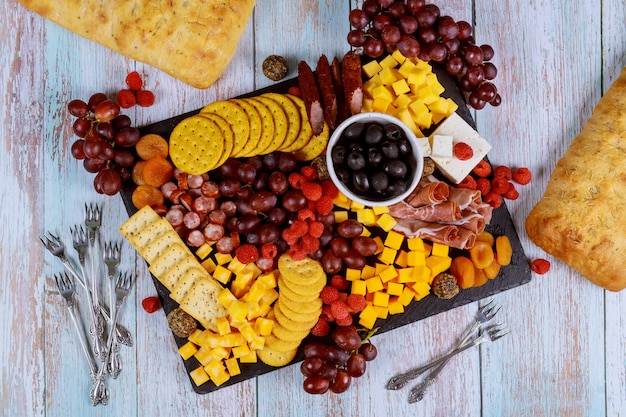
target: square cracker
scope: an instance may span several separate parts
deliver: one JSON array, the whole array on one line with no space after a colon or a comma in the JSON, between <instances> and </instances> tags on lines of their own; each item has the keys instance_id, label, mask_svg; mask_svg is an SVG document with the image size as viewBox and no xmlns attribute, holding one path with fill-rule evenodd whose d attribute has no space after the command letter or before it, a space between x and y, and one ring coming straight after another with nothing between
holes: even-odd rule
<instances>
[{"instance_id":1,"label":"square cracker","mask_svg":"<svg viewBox=\"0 0 626 417\"><path fill-rule=\"evenodd\" d=\"M134 214L119 227L120 234L132 243L132 240L134 236L142 231L149 225L157 221L161 218L153 209L148 206L145 206Z\"/></svg>"},{"instance_id":2,"label":"square cracker","mask_svg":"<svg viewBox=\"0 0 626 417\"><path fill-rule=\"evenodd\" d=\"M181 308L197 320L206 329L217 332L216 319L221 317L225 317L228 313L217 297L219 293L223 288L215 279L200 278L193 284L180 304Z\"/></svg>"}]
</instances>

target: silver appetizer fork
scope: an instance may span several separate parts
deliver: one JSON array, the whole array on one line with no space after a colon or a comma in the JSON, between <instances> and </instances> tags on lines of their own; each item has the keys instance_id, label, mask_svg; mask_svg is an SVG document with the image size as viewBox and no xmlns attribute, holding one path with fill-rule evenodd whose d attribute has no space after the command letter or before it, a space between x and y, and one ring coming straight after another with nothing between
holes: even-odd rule
<instances>
[{"instance_id":1,"label":"silver appetizer fork","mask_svg":"<svg viewBox=\"0 0 626 417\"><path fill-rule=\"evenodd\" d=\"M115 282L114 277L121 258L121 247L119 243L113 243L107 242L104 246L104 262L107 267L108 272L110 307L111 315L115 316L116 309L115 302ZM110 359L106 364L108 373L114 378L118 378L117 377L121 371L121 364L119 356L119 346L115 338L112 343L112 350L110 356L109 354Z\"/></svg>"},{"instance_id":2,"label":"silver appetizer fork","mask_svg":"<svg viewBox=\"0 0 626 417\"><path fill-rule=\"evenodd\" d=\"M505 323L501 322L488 327L487 327L483 333L465 344L461 347L454 350L448 355L444 356L442 364L437 367L424 381L409 391L408 403L414 403L422 400L428 388L434 381L449 359L454 356L472 347L485 342L494 342L511 332Z\"/></svg>"},{"instance_id":3,"label":"silver appetizer fork","mask_svg":"<svg viewBox=\"0 0 626 417\"><path fill-rule=\"evenodd\" d=\"M90 262L90 267L89 282L91 285L91 291L93 306L100 306L100 285L96 271L96 259L101 259L101 256L96 256L100 249L99 245L98 232L101 225L101 215L102 211L101 206L95 204L85 205L85 217L84 222L87 229L87 252ZM95 318L94 323L96 334L102 342L104 339L104 327L101 313L99 309L94 309ZM94 349L94 353L99 359L104 360L104 351L100 349Z\"/></svg>"},{"instance_id":4,"label":"silver appetizer fork","mask_svg":"<svg viewBox=\"0 0 626 417\"><path fill-rule=\"evenodd\" d=\"M79 324L78 318L80 316L77 312L77 304L74 296L75 292L75 287L67 273L63 273L61 274L55 274L54 278L59 292L66 302L66 306L69 312L73 324L79 339L80 344L88 366L91 379L94 380L98 371L96 370L98 369L94 358L88 346L84 333L84 327Z\"/></svg>"},{"instance_id":5,"label":"silver appetizer fork","mask_svg":"<svg viewBox=\"0 0 626 417\"><path fill-rule=\"evenodd\" d=\"M499 311L501 307L495 300L492 299L484 305L480 306L476 314L476 320L468 329L455 349L455 350L460 348L469 341L472 336L479 330L481 326L493 319ZM390 390L398 390L404 387L409 382L422 374L432 368L439 365L446 360L444 356L423 366L412 369L404 373L392 377L386 384L386 388Z\"/></svg>"},{"instance_id":6,"label":"silver appetizer fork","mask_svg":"<svg viewBox=\"0 0 626 417\"><path fill-rule=\"evenodd\" d=\"M125 274L118 274L115 287L115 295L116 299L114 312L112 316L112 320L113 326L116 325L120 310L124 302L128 295L135 280L133 275L127 273ZM100 403L105 404L108 402L108 391L106 388L105 379L106 375L104 373L106 366L102 366L99 370L91 390L90 391L90 397L94 406ZM113 328L112 328L109 335L104 364L109 363L113 342Z\"/></svg>"}]
</instances>

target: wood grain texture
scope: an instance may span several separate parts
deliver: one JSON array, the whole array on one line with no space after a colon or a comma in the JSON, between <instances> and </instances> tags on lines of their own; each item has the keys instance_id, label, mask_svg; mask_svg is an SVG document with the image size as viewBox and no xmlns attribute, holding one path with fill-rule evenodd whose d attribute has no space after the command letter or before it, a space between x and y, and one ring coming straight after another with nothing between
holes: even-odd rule
<instances>
[{"instance_id":1,"label":"wood grain texture","mask_svg":"<svg viewBox=\"0 0 626 417\"><path fill-rule=\"evenodd\" d=\"M0 416L143 416L166 415L252 416L626 416L626 293L604 292L533 245L523 231L524 220L545 189L551 170L590 115L596 102L626 64L626 8L621 0L585 1L538 0L524 3L493 0L458 0L439 2L443 13L474 23L478 42L491 44L496 51L497 85L503 96L503 105L475 112L478 129L494 146L489 156L493 164L530 167L535 177L530 185L519 187L520 199L507 203L528 258L547 257L553 266L546 276L535 276L531 283L496 296L513 331L510 336L453 358L421 404L407 404L408 389L387 392L383 386L390 376L436 357L450 349L473 317L477 305L468 305L374 337L380 354L363 377L344 395L311 396L303 392L297 364L206 395L194 394L163 314L145 314L140 300L156 293L144 263L126 244L121 268L135 272L139 278L120 317L135 336L133 348L121 347L123 370L119 378L109 383L111 398L109 406L93 408L88 401L89 379L68 314L51 278L62 266L39 245L38 236L48 230L61 233L69 245L69 226L82 222L85 201L104 203L103 239L122 240L116 227L127 218L121 199L100 197L93 190L93 178L70 155L72 118L64 111L67 101L101 91L112 95L123 86L125 74L137 69L158 98L151 108L134 107L126 112L138 127L193 110L215 99L227 98L273 84L260 71L262 60L271 53L287 57L291 78L300 59L314 64L321 53L338 57L347 51L348 13L361 0L319 0L259 2L231 63L217 83L207 91L192 88L148 66L122 57L45 21L11 0L0 4L0 88L1 98L0 215Z\"/></svg>"}]
</instances>

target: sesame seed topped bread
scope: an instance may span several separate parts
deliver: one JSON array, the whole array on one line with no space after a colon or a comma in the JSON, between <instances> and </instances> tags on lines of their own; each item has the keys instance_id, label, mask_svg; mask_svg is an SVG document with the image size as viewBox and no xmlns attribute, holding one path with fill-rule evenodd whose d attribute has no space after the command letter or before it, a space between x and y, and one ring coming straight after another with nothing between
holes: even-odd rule
<instances>
[{"instance_id":1,"label":"sesame seed topped bread","mask_svg":"<svg viewBox=\"0 0 626 417\"><path fill-rule=\"evenodd\" d=\"M608 290L619 291L626 288L626 273L623 265L626 254L626 208L624 204L626 192L626 67L596 106L590 119L557 164L543 196L526 219L526 232L535 244L579 272L592 282Z\"/></svg>"},{"instance_id":2,"label":"sesame seed topped bread","mask_svg":"<svg viewBox=\"0 0 626 417\"><path fill-rule=\"evenodd\" d=\"M227 67L237 48L239 41L254 8L255 0L111 0L104 2L96 0L17 0L23 5L34 12L85 38L99 43L125 56L151 65L196 88L207 88L213 84Z\"/></svg>"}]
</instances>

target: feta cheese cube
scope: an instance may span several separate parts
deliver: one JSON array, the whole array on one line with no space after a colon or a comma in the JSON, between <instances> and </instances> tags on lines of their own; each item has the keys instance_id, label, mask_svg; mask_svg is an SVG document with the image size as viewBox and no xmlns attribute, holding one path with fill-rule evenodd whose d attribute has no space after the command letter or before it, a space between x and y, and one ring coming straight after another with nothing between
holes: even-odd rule
<instances>
[{"instance_id":1,"label":"feta cheese cube","mask_svg":"<svg viewBox=\"0 0 626 417\"><path fill-rule=\"evenodd\" d=\"M432 136L431 157L433 160L438 159L436 160L448 161L452 159L453 155L453 137L448 135L438 134L434 133Z\"/></svg>"}]
</instances>

